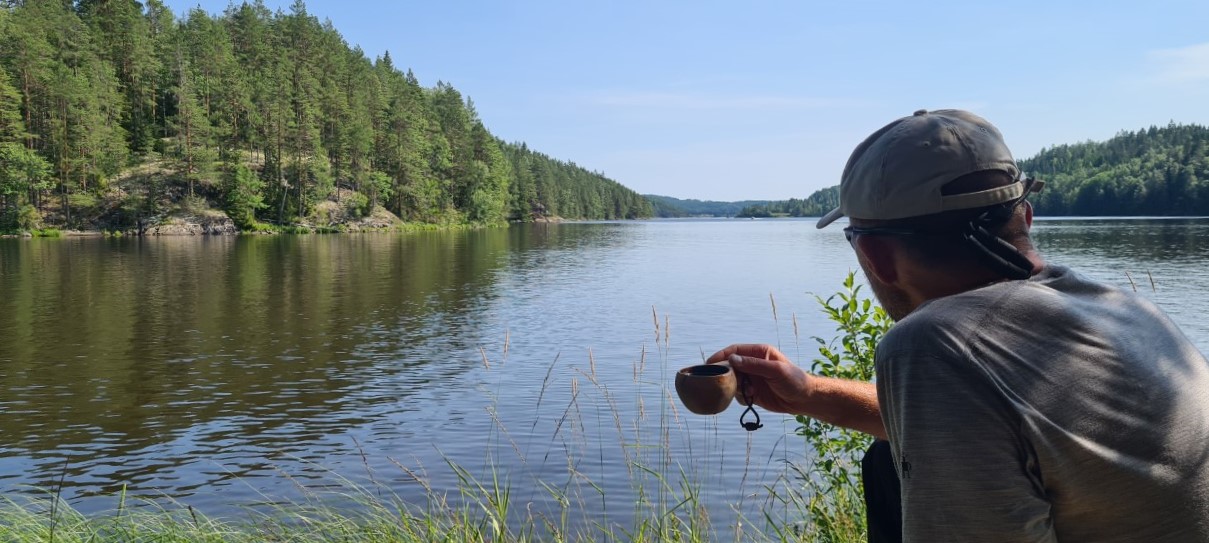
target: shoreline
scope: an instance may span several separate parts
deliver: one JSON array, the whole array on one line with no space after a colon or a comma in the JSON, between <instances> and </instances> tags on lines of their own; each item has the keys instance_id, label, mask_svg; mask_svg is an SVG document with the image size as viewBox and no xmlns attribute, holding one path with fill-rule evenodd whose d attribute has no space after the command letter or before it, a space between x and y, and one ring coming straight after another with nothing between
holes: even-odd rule
<instances>
[{"instance_id":1,"label":"shoreline","mask_svg":"<svg viewBox=\"0 0 1209 543\"><path fill-rule=\"evenodd\" d=\"M0 234L0 239L65 238L124 238L189 237L202 236L211 237L274 235L349 234L395 233L505 227L515 224L558 224L572 222L561 217L543 217L528 221L509 221L497 224L475 223L421 223L400 221L389 224L375 224L335 223L327 225L296 224L281 226L265 225L264 229L240 230L228 221L221 222L217 227L212 223L184 221L180 220L144 228L142 232L137 229L60 229L51 227L14 233Z\"/></svg>"}]
</instances>

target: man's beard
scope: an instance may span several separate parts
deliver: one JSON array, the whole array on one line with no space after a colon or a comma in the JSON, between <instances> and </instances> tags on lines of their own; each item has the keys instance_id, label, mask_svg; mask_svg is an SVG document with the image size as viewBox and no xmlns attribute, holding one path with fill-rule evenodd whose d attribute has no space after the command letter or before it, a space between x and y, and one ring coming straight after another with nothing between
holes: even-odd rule
<instances>
[{"instance_id":1,"label":"man's beard","mask_svg":"<svg viewBox=\"0 0 1209 543\"><path fill-rule=\"evenodd\" d=\"M908 295L900 289L881 283L871 274L866 271L865 274L868 283L873 291L878 302L893 320L899 321L907 316L914 308L911 303Z\"/></svg>"}]
</instances>

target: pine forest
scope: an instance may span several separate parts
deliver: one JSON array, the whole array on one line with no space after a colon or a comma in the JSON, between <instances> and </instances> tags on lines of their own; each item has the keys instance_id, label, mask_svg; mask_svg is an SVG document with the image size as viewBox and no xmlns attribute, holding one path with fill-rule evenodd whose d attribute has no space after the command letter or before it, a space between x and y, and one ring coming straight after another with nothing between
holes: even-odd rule
<instances>
[{"instance_id":1,"label":"pine forest","mask_svg":"<svg viewBox=\"0 0 1209 543\"><path fill-rule=\"evenodd\" d=\"M638 194L598 173L494 137L479 117L471 100L445 81L426 88L387 53L371 60L330 25L310 15L301 0L287 12L272 12L260 2L233 4L220 16L197 9L177 16L158 0L0 0L0 231L52 227L129 229L179 212L224 213L243 231L317 221L322 216L366 217L384 210L409 223L496 224L509 220L638 218L652 215L652 205Z\"/></svg>"}]
</instances>

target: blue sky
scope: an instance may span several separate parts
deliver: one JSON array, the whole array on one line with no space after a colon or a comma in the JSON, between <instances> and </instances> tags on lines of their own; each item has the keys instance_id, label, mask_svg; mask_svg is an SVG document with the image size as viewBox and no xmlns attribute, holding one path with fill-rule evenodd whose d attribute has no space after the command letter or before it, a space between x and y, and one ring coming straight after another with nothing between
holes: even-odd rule
<instances>
[{"instance_id":1,"label":"blue sky","mask_svg":"<svg viewBox=\"0 0 1209 543\"><path fill-rule=\"evenodd\" d=\"M850 150L871 131L918 108L965 107L997 124L1019 159L1055 144L1107 139L1119 131L1175 122L1209 124L1209 2L1017 2L619 1L399 1L310 0L307 11L334 24L347 40L375 58L389 49L396 66L412 69L426 87L446 80L472 99L487 127L498 136L603 173L636 190L685 198L729 200L804 197L819 188L836 184ZM227 8L227 0L166 0L177 16L196 6L215 14ZM289 9L289 0L264 0L271 9Z\"/></svg>"}]
</instances>

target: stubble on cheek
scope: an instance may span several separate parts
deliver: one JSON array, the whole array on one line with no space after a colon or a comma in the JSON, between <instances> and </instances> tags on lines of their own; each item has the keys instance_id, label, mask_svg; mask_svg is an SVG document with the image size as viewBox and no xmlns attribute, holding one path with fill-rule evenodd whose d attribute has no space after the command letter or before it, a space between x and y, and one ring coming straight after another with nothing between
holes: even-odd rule
<instances>
[{"instance_id":1,"label":"stubble on cheek","mask_svg":"<svg viewBox=\"0 0 1209 543\"><path fill-rule=\"evenodd\" d=\"M910 313L911 309L909 298L904 291L877 281L874 275L868 272L862 260L861 265L866 281L871 288L877 301L894 321L899 321Z\"/></svg>"}]
</instances>

